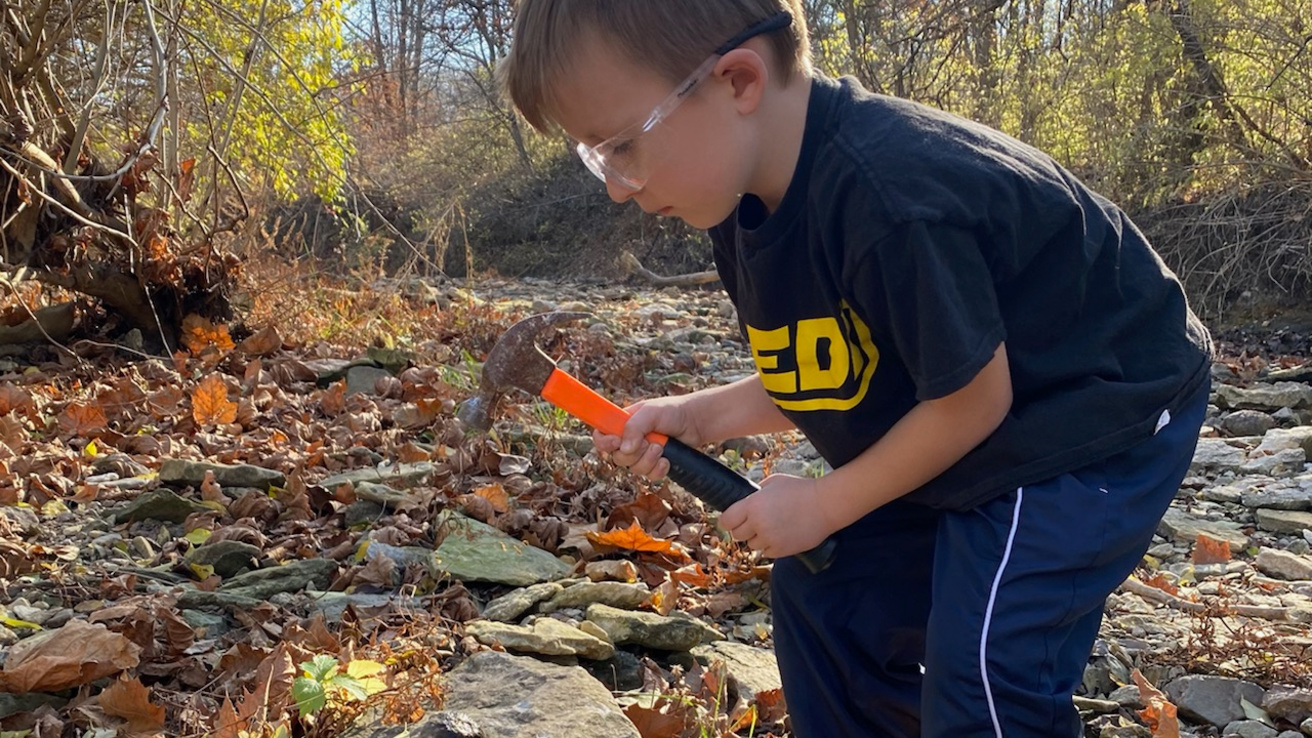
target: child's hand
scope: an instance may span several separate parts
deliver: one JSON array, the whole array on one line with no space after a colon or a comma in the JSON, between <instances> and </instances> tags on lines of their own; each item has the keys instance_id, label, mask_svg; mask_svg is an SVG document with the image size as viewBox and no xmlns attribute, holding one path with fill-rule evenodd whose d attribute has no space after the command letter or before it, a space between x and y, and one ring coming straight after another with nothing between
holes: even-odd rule
<instances>
[{"instance_id":1,"label":"child's hand","mask_svg":"<svg viewBox=\"0 0 1312 738\"><path fill-rule=\"evenodd\" d=\"M662 457L663 447L646 441L645 435L654 431L679 439L694 447L701 445L700 434L687 408L686 397L668 397L638 402L626 408L631 416L624 427L622 436L610 435L594 430L593 435L594 444L599 452L609 454L612 461L650 479L660 479L668 473L670 463Z\"/></svg>"},{"instance_id":2,"label":"child's hand","mask_svg":"<svg viewBox=\"0 0 1312 738\"><path fill-rule=\"evenodd\" d=\"M818 480L786 475L771 475L762 482L760 490L729 507L719 518L719 525L729 531L735 540L746 542L750 547L771 558L778 558L806 551L818 545L835 530L826 518L824 503L818 492Z\"/></svg>"}]
</instances>

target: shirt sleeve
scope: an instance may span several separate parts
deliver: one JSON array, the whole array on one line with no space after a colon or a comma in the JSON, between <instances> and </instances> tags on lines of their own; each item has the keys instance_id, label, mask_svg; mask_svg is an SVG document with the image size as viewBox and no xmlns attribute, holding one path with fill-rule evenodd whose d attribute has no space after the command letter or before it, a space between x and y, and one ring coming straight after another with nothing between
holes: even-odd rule
<instances>
[{"instance_id":1,"label":"shirt sleeve","mask_svg":"<svg viewBox=\"0 0 1312 738\"><path fill-rule=\"evenodd\" d=\"M892 344L880 350L891 350L906 368L916 388L917 401L941 398L966 386L991 359L1006 335L994 282L977 236L967 228L915 219L892 228L873 243L866 243L844 281L858 311Z\"/></svg>"}]
</instances>

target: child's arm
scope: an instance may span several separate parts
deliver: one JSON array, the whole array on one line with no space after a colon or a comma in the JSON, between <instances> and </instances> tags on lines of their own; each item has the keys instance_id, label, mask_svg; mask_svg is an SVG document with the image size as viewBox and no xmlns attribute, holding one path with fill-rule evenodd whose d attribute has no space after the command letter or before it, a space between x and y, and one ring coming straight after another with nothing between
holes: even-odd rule
<instances>
[{"instance_id":1,"label":"child's arm","mask_svg":"<svg viewBox=\"0 0 1312 738\"><path fill-rule=\"evenodd\" d=\"M950 467L997 429L1012 404L1012 389L1005 345L1000 345L989 363L966 386L950 395L919 403L877 441L849 463L816 480L776 474L763 480L761 490L726 510L720 519L720 524L755 549L775 558L807 550L871 511L914 490Z\"/></svg>"},{"instance_id":2,"label":"child's arm","mask_svg":"<svg viewBox=\"0 0 1312 738\"><path fill-rule=\"evenodd\" d=\"M598 451L612 454L613 461L651 479L658 479L668 472L668 462L661 457L661 448L644 440L646 434L655 431L677 438L694 447L738 436L787 430L794 427L768 396L758 375L754 374L736 382L683 395L643 401L627 408L632 414L620 437L594 432L593 439Z\"/></svg>"}]
</instances>

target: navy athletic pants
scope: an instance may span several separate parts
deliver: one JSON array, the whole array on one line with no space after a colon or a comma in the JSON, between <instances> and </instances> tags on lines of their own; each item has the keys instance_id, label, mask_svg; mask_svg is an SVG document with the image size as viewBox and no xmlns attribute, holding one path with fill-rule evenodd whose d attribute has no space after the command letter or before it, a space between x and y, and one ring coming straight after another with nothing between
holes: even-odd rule
<instances>
[{"instance_id":1,"label":"navy athletic pants","mask_svg":"<svg viewBox=\"0 0 1312 738\"><path fill-rule=\"evenodd\" d=\"M798 738L1077 738L1083 731L1070 697L1078 686L1100 624L1106 598L1136 567L1191 461L1208 398L1205 386L1190 404L1145 441L1102 462L1012 492L965 512L938 511L901 501L886 505L838 534L839 555L831 568L815 576L790 557L774 565L772 599L775 644L794 734Z\"/></svg>"}]
</instances>

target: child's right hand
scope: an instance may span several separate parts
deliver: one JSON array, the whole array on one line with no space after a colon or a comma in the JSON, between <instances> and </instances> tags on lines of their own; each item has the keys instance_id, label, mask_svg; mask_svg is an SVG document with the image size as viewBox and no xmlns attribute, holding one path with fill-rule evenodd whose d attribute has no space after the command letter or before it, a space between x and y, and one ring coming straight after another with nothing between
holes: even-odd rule
<instances>
[{"instance_id":1,"label":"child's right hand","mask_svg":"<svg viewBox=\"0 0 1312 738\"><path fill-rule=\"evenodd\" d=\"M662 457L663 447L648 441L644 436L654 431L676 438L693 447L701 445L701 435L688 406L687 397L666 397L638 402L625 408L631 416L624 426L622 435L609 435L597 430L592 431L594 444L600 453L609 454L612 461L652 480L663 478L668 472L670 463Z\"/></svg>"}]
</instances>

